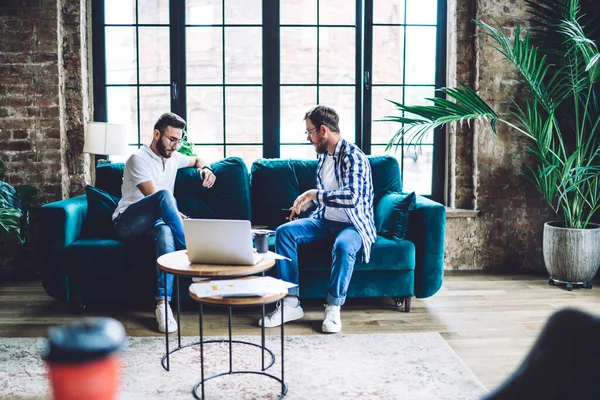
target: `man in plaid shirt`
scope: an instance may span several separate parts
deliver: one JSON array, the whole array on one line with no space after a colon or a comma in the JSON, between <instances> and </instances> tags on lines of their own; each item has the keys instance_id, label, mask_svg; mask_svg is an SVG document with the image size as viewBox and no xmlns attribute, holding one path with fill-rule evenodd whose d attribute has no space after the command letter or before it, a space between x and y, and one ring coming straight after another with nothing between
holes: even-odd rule
<instances>
[{"instance_id":1,"label":"man in plaid shirt","mask_svg":"<svg viewBox=\"0 0 600 400\"><path fill-rule=\"evenodd\" d=\"M341 329L340 308L344 303L358 252L362 249L363 262L369 262L371 246L376 238L373 213L373 198L372 173L366 156L357 146L340 137L339 118L335 110L324 106L317 106L306 113L305 118L307 140L312 144L319 157L317 169L317 189L311 189L297 197L290 211L290 222L282 225L276 231L276 252L290 259L278 261L278 272L281 279L299 284L297 245L331 238L335 239L332 251L332 268L322 331L328 333L338 333ZM276 309L258 323L267 327L273 327L281 325L281 308L285 306L284 315L284 322L300 319L304 314L298 299L299 287L290 288L288 295ZM296 219L299 215L314 204L318 206L311 218Z\"/></svg>"}]
</instances>

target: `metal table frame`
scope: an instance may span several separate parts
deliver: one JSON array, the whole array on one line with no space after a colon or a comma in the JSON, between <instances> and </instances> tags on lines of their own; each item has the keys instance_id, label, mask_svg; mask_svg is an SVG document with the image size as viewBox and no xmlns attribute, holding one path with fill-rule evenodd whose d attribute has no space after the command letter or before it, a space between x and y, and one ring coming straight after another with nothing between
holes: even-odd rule
<instances>
[{"instance_id":1,"label":"metal table frame","mask_svg":"<svg viewBox=\"0 0 600 400\"><path fill-rule=\"evenodd\" d=\"M204 341L203 330L203 302L199 300L199 335L201 374L201 379L194 387L192 392L195 398L201 400L205 399L205 382L221 376L237 374L253 374L266 376L281 383L281 394L275 399L279 400L284 398L289 390L284 378L284 321L283 304L281 310L280 341L281 339L281 378L265 372L269 368L274 364L274 355L269 349L265 348L265 330L264 323L261 324L261 346L248 342L232 340L232 307L252 307L257 305L238 306L226 305L219 306L228 308L228 340L214 341L216 340ZM204 369L204 344L214 342L227 342L229 345L229 370L226 372L219 373L205 378ZM256 346L262 348L262 358L261 356L262 366L261 371L243 370L237 371L233 370L232 352L232 343L239 343ZM271 354L273 361L265 368L264 355L265 350ZM266 303L261 305L262 311L262 321L264 322ZM202 395L197 395L199 387Z\"/></svg>"}]
</instances>

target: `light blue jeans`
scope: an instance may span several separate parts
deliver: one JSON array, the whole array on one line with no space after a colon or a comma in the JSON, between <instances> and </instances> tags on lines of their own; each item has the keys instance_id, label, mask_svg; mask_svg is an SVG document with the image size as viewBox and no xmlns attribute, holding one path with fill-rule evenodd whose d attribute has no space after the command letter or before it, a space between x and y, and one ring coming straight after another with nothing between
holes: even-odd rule
<instances>
[{"instance_id":1,"label":"light blue jeans","mask_svg":"<svg viewBox=\"0 0 600 400\"><path fill-rule=\"evenodd\" d=\"M298 250L298 244L318 241L330 238L335 238L332 253L332 265L328 292L326 300L328 304L340 306L345 302L347 291L354 268L357 254L362 247L362 239L352 224L313 218L306 218L289 222L278 227L276 234L275 252L291 259L291 261L277 260L277 266L280 279L299 285ZM299 287L289 288L288 295L299 296Z\"/></svg>"},{"instance_id":2,"label":"light blue jeans","mask_svg":"<svg viewBox=\"0 0 600 400\"><path fill-rule=\"evenodd\" d=\"M118 238L124 240L136 237L151 236L155 242L157 258L164 254L187 248L186 247L182 220L179 214L175 198L168 190L161 190L131 205L115 219L115 230ZM162 271L157 267L157 289L156 300L171 300L173 284L173 275ZM167 286L167 293L165 293L165 278Z\"/></svg>"}]
</instances>

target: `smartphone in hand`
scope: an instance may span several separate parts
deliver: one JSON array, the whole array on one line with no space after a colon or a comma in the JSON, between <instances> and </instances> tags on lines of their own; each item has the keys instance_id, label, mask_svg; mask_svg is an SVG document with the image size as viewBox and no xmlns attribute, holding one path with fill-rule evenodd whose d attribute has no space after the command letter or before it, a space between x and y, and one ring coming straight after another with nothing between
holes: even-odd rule
<instances>
[{"instance_id":1,"label":"smartphone in hand","mask_svg":"<svg viewBox=\"0 0 600 400\"><path fill-rule=\"evenodd\" d=\"M287 222L288 221L290 221L290 216L292 212L292 209L290 208L282 208L280 211L280 215L281 219Z\"/></svg>"}]
</instances>

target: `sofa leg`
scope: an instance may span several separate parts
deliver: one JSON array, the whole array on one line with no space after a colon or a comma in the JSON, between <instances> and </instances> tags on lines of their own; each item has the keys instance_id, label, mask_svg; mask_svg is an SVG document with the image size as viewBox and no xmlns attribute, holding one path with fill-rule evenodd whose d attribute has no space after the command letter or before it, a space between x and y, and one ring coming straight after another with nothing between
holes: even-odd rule
<instances>
[{"instance_id":1,"label":"sofa leg","mask_svg":"<svg viewBox=\"0 0 600 400\"><path fill-rule=\"evenodd\" d=\"M411 301L412 297L406 297L405 296L404 301L405 312L410 312L411 308Z\"/></svg>"},{"instance_id":2,"label":"sofa leg","mask_svg":"<svg viewBox=\"0 0 600 400\"><path fill-rule=\"evenodd\" d=\"M394 302L396 306L396 307L400 309L404 304L405 297L392 297L392 299Z\"/></svg>"}]
</instances>

